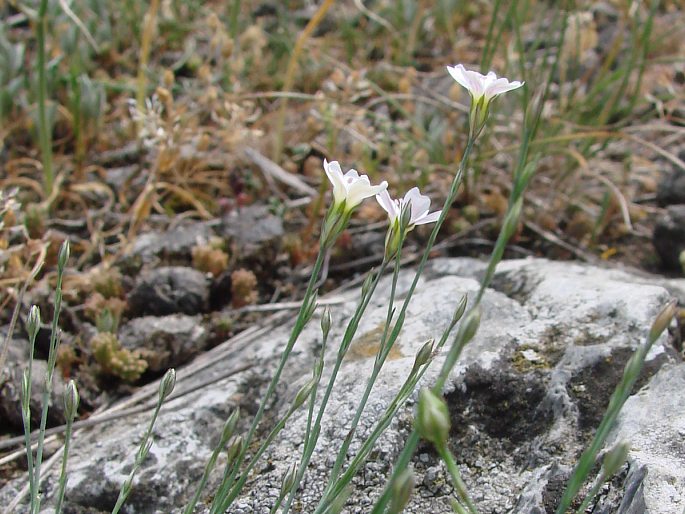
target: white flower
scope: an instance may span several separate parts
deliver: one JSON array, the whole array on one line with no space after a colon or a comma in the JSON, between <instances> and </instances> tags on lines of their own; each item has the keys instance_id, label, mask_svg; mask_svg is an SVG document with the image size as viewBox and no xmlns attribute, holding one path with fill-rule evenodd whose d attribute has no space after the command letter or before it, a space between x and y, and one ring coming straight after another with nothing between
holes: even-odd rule
<instances>
[{"instance_id":1,"label":"white flower","mask_svg":"<svg viewBox=\"0 0 685 514\"><path fill-rule=\"evenodd\" d=\"M378 186L371 186L368 176L364 175L360 176L356 170L352 169L347 172L343 175L340 165L337 161L330 161L324 160L324 168L327 175L333 186L334 205L338 205L344 202L346 211L350 211L365 199L378 194L386 190L388 185L386 181L381 182Z\"/></svg>"},{"instance_id":2,"label":"white flower","mask_svg":"<svg viewBox=\"0 0 685 514\"><path fill-rule=\"evenodd\" d=\"M510 81L505 78L498 78L494 72L490 71L487 76L475 71L466 70L463 65L459 64L455 66L447 66L447 69L451 76L461 85L468 90L473 99L474 103L478 103L481 98L485 97L486 104L499 95L518 88L522 86L524 82L516 81Z\"/></svg>"},{"instance_id":3,"label":"white flower","mask_svg":"<svg viewBox=\"0 0 685 514\"><path fill-rule=\"evenodd\" d=\"M416 186L407 192L403 199L393 200L385 189L375 197L380 205L388 214L391 224L399 223L399 219L401 215L403 207L410 201L410 218L408 228L410 231L415 225L419 225L436 222L440 216L442 211L436 211L432 213L428 213L431 201L427 196L422 195Z\"/></svg>"}]
</instances>

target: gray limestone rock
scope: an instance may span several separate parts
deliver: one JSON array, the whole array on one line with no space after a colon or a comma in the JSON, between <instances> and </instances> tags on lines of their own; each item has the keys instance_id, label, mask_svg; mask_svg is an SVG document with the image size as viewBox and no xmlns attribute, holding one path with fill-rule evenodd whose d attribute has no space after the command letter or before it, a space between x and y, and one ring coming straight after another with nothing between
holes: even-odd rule
<instances>
[{"instance_id":1,"label":"gray limestone rock","mask_svg":"<svg viewBox=\"0 0 685 514\"><path fill-rule=\"evenodd\" d=\"M181 366L205 348L208 336L207 331L202 324L200 317L179 314L158 317L148 316L133 319L121 327L118 336L123 347L132 350L142 350L144 358L148 363L148 370L155 372L165 371L167 368Z\"/></svg>"},{"instance_id":2,"label":"gray limestone rock","mask_svg":"<svg viewBox=\"0 0 685 514\"><path fill-rule=\"evenodd\" d=\"M644 277L577 264L532 260L502 262L491 288L483 294L481 329L465 349L444 390L453 425L449 441L471 496L481 512L530 514L552 512L579 453L587 445L632 351L643 342L655 315L670 297L667 291ZM290 332L288 324L260 336L227 343L204 355L207 366L198 374L178 369L177 396L163 408L154 432L154 445L137 478L126 513L179 513L192 494L228 413L239 404L243 413L238 432L246 431ZM636 437L630 454L631 468L603 489L603 512L635 513L643 498L650 514L682 514L683 485L684 454L680 450L685 417L682 407L683 374L680 359L665 335L654 345L637 388L647 387L631 399L615 433L629 432ZM470 259L441 259L431 262L417 288L394 352L382 370L350 448L351 455L360 448L411 369L415 355L428 338L439 338L464 292L475 298L484 264ZM390 283L387 276L379 285L341 369L323 424L320 437L293 511L313 512L371 369L386 315ZM78 434L72 450L67 497L69 509L109 511L132 463L149 415L137 414ZM285 470L300 457L307 412L299 410L253 470L243 492L228 512L235 514L269 513ZM400 410L356 478L344 513L369 513L411 429L416 395ZM450 513L453 493L446 470L431 446L422 442L412 461L417 487L405 513ZM268 411L268 426L287 410L296 391L308 380L322 341L316 316L301 335ZM349 291L345 303L333 306L333 321L326 359L325 382L360 291ZM401 273L396 297L401 301L414 275L412 271ZM444 357L439 354L420 385L432 385ZM219 483L222 470L216 470L203 497L208 502ZM0 492L0 505L22 484L14 481ZM46 498L49 505L57 483L54 475L47 477ZM247 370L222 379L227 369L253 362ZM661 408L657 401L670 394ZM202 387L214 376L219 381ZM207 512L206 502L197 512Z\"/></svg>"},{"instance_id":3,"label":"gray limestone rock","mask_svg":"<svg viewBox=\"0 0 685 514\"><path fill-rule=\"evenodd\" d=\"M209 284L204 274L192 268L176 266L153 269L139 276L135 286L128 296L128 303L132 314L137 316L146 314L161 316L176 313L182 313L191 315L207 311L209 299Z\"/></svg>"}]
</instances>

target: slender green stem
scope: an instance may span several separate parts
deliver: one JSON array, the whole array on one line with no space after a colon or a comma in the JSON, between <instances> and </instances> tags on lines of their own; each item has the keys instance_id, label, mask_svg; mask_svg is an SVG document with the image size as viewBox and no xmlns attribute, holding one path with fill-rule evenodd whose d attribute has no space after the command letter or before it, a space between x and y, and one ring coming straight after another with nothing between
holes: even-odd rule
<instances>
[{"instance_id":1,"label":"slender green stem","mask_svg":"<svg viewBox=\"0 0 685 514\"><path fill-rule=\"evenodd\" d=\"M31 506L33 512L33 504L38 502L38 495L33 458L33 451L31 441L31 413L30 406L32 383L32 367L34 356L35 340L37 335L37 331L30 336L30 353L28 367L24 378L26 386L22 386L22 417L24 428L24 434L26 450Z\"/></svg>"},{"instance_id":2,"label":"slender green stem","mask_svg":"<svg viewBox=\"0 0 685 514\"><path fill-rule=\"evenodd\" d=\"M304 328L308 308L314 293L314 288L323 264L326 251L331 246L321 244L303 300L302 304L288 341L282 355L276 371L261 402L244 442L243 447L237 457L232 470L223 480L212 505L211 513L223 512L231 503L226 504L226 496L229 492L246 454L269 401L273 395L287 361L298 338Z\"/></svg>"},{"instance_id":3,"label":"slender green stem","mask_svg":"<svg viewBox=\"0 0 685 514\"><path fill-rule=\"evenodd\" d=\"M161 396L156 405L154 412L142 441L137 452L133 466L119 493L117 501L112 511L112 514L117 514L130 494L132 487L132 483L136 473L144 461L149 451L152 442L151 437L153 429L163 402Z\"/></svg>"},{"instance_id":4,"label":"slender green stem","mask_svg":"<svg viewBox=\"0 0 685 514\"><path fill-rule=\"evenodd\" d=\"M69 416L66 424L65 437L61 469L59 481L59 486L55 509L55 514L59 514L61 513L65 492L67 480L67 465L72 433L74 418L74 416Z\"/></svg>"},{"instance_id":5,"label":"slender green stem","mask_svg":"<svg viewBox=\"0 0 685 514\"><path fill-rule=\"evenodd\" d=\"M298 406L294 405L288 411L277 423L266 438L262 443L243 471L240 476L231 489L227 497L223 502L220 512L224 512L238 496L249 476L249 472L252 470L266 450L271 444L280 431L284 428L289 419L297 409Z\"/></svg>"},{"instance_id":6,"label":"slender green stem","mask_svg":"<svg viewBox=\"0 0 685 514\"><path fill-rule=\"evenodd\" d=\"M192 514L201 494L205 487L211 472L214 468L221 452L225 447L233 433L237 419L239 415L239 411L234 411L228 419L227 423L222 431L222 435L218 443L214 449L211 456L204 469L200 482L192 499L184 510L184 514Z\"/></svg>"},{"instance_id":7,"label":"slender green stem","mask_svg":"<svg viewBox=\"0 0 685 514\"><path fill-rule=\"evenodd\" d=\"M392 490L392 484L401 471L407 468L413 455L414 450L420 441L420 437L417 431L413 430L406 441L404 450L402 451L395 464L391 478L387 483L384 491L374 506L374 507L370 514L381 514L384 512L390 497Z\"/></svg>"},{"instance_id":8,"label":"slender green stem","mask_svg":"<svg viewBox=\"0 0 685 514\"><path fill-rule=\"evenodd\" d=\"M58 323L62 302L62 285L65 262L61 262L58 267L54 301L54 311L51 328L51 332L47 365L45 376L44 388L42 398L42 409L39 430L35 464L34 488L35 498L32 494L31 503L31 514L37 514L40 509L40 495L39 491L43 451L49 406L53 383L53 375L56 363L57 354L57 350L60 340L59 327ZM30 444L27 449L30 451Z\"/></svg>"},{"instance_id":9,"label":"slender green stem","mask_svg":"<svg viewBox=\"0 0 685 514\"><path fill-rule=\"evenodd\" d=\"M473 502L470 498L455 460L451 452L444 443L437 446L438 452L445 463L452 479L453 484L458 495L461 500L466 506L470 514L479 514Z\"/></svg>"},{"instance_id":10,"label":"slender green stem","mask_svg":"<svg viewBox=\"0 0 685 514\"><path fill-rule=\"evenodd\" d=\"M309 439L304 442L303 455L297 474L286 503L281 514L287 514L294 499L295 494L300 484L317 443L320 432L323 416L335 383L336 378L348 349L357 330L360 321L387 266L387 261L384 260L369 289L362 297L356 310L346 329L339 349L337 358L321 402L314 425L309 435Z\"/></svg>"},{"instance_id":11,"label":"slender green stem","mask_svg":"<svg viewBox=\"0 0 685 514\"><path fill-rule=\"evenodd\" d=\"M590 490L586 496L580 507L576 510L576 514L584 514L589 506L592 500L598 493L601 487L605 480L604 474L601 471L599 476L598 476Z\"/></svg>"},{"instance_id":12,"label":"slender green stem","mask_svg":"<svg viewBox=\"0 0 685 514\"><path fill-rule=\"evenodd\" d=\"M328 490L337 479L345 459L360 419L363 413L373 386L392 346L393 341L388 344L387 338L392 321L397 282L401 264L401 250L404 237L401 237L398 247L392 281L385 326L372 372L367 382L365 390L359 403L353 419L350 425L350 429L344 440L330 474L328 484L326 490Z\"/></svg>"},{"instance_id":13,"label":"slender green stem","mask_svg":"<svg viewBox=\"0 0 685 514\"><path fill-rule=\"evenodd\" d=\"M638 348L625 366L623 375L611 397L606 411L589 447L583 453L573 472L555 514L565 514L570 507L573 500L587 478L605 441L633 387L638 378L644 364L645 359L654 342L658 339L660 332L648 337L646 342Z\"/></svg>"},{"instance_id":14,"label":"slender green stem","mask_svg":"<svg viewBox=\"0 0 685 514\"><path fill-rule=\"evenodd\" d=\"M38 82L38 122L39 142L41 149L43 173L44 190L47 198L52 192L54 181L54 175L52 155L51 128L48 121L47 114L48 89L47 84L46 41L48 19L47 14L48 0L41 0L38 11L36 23Z\"/></svg>"}]
</instances>

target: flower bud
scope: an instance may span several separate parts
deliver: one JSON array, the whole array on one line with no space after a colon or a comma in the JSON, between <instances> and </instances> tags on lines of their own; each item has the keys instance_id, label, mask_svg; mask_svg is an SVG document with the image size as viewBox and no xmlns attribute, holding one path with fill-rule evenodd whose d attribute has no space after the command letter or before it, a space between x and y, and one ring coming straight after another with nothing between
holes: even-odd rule
<instances>
[{"instance_id":1,"label":"flower bud","mask_svg":"<svg viewBox=\"0 0 685 514\"><path fill-rule=\"evenodd\" d=\"M414 424L420 436L438 446L446 444L449 434L451 424L448 409L444 400L436 395L429 388L425 388L420 391L416 418Z\"/></svg>"},{"instance_id":2,"label":"flower bud","mask_svg":"<svg viewBox=\"0 0 685 514\"><path fill-rule=\"evenodd\" d=\"M286 471L282 479L280 492L282 496L285 496L290 490L293 486L295 482L297 471L297 463L292 463Z\"/></svg>"},{"instance_id":3,"label":"flower bud","mask_svg":"<svg viewBox=\"0 0 685 514\"><path fill-rule=\"evenodd\" d=\"M80 399L79 396L76 384L75 384L74 380L70 380L67 386L64 397L65 414L67 419L72 419L76 417Z\"/></svg>"},{"instance_id":4,"label":"flower bud","mask_svg":"<svg viewBox=\"0 0 685 514\"><path fill-rule=\"evenodd\" d=\"M324 339L327 338L331 327L331 310L327 305L322 312L321 323L321 328Z\"/></svg>"},{"instance_id":5,"label":"flower bud","mask_svg":"<svg viewBox=\"0 0 685 514\"><path fill-rule=\"evenodd\" d=\"M226 444L227 441L232 437L240 415L240 410L238 406L232 413L227 420L224 426L221 437L222 444Z\"/></svg>"},{"instance_id":6,"label":"flower bud","mask_svg":"<svg viewBox=\"0 0 685 514\"><path fill-rule=\"evenodd\" d=\"M630 446L627 442L623 442L616 445L605 454L602 465L602 474L605 478L609 478L617 473L626 461L628 457Z\"/></svg>"},{"instance_id":7,"label":"flower bud","mask_svg":"<svg viewBox=\"0 0 685 514\"><path fill-rule=\"evenodd\" d=\"M429 362L430 358L431 360L434 344L434 340L430 339L423 345L417 354L415 360L412 370L412 374L422 366Z\"/></svg>"},{"instance_id":8,"label":"flower bud","mask_svg":"<svg viewBox=\"0 0 685 514\"><path fill-rule=\"evenodd\" d=\"M409 230L411 221L411 200L407 199L403 204L400 212L399 221L400 232L404 234Z\"/></svg>"},{"instance_id":9,"label":"flower bud","mask_svg":"<svg viewBox=\"0 0 685 514\"><path fill-rule=\"evenodd\" d=\"M22 376L21 388L22 400L22 406L24 410L28 410L30 405L30 395L31 383L28 372L28 369L24 369Z\"/></svg>"},{"instance_id":10,"label":"flower bud","mask_svg":"<svg viewBox=\"0 0 685 514\"><path fill-rule=\"evenodd\" d=\"M373 271L370 271L364 280L364 281L361 287L361 294L362 298L364 298L368 295L370 291L375 277Z\"/></svg>"},{"instance_id":11,"label":"flower bud","mask_svg":"<svg viewBox=\"0 0 685 514\"><path fill-rule=\"evenodd\" d=\"M30 341L34 341L40 328L41 323L40 310L38 306L32 305L30 309L29 313L27 317L26 326L29 338Z\"/></svg>"},{"instance_id":12,"label":"flower bud","mask_svg":"<svg viewBox=\"0 0 685 514\"><path fill-rule=\"evenodd\" d=\"M238 435L233 437L229 443L227 449L227 464L230 465L238 456L242 451L243 445L244 443L242 435Z\"/></svg>"},{"instance_id":13,"label":"flower bud","mask_svg":"<svg viewBox=\"0 0 685 514\"><path fill-rule=\"evenodd\" d=\"M452 318L452 325L456 324L462 317L465 311L467 304L468 297L467 294L463 294L456 308Z\"/></svg>"},{"instance_id":14,"label":"flower bud","mask_svg":"<svg viewBox=\"0 0 685 514\"><path fill-rule=\"evenodd\" d=\"M480 305L478 305L467 313L466 317L462 320L457 338L461 340L463 345L469 342L475 335L479 327L481 315L481 309Z\"/></svg>"},{"instance_id":15,"label":"flower bud","mask_svg":"<svg viewBox=\"0 0 685 514\"><path fill-rule=\"evenodd\" d=\"M316 381L312 378L305 383L299 390L296 395L292 405L291 410L294 410L300 407L307 399L311 393Z\"/></svg>"},{"instance_id":16,"label":"flower bud","mask_svg":"<svg viewBox=\"0 0 685 514\"><path fill-rule=\"evenodd\" d=\"M412 468L406 468L401 471L392 485L393 494L390 503L388 514L401 514L408 503L413 492L415 483Z\"/></svg>"},{"instance_id":17,"label":"flower bud","mask_svg":"<svg viewBox=\"0 0 685 514\"><path fill-rule=\"evenodd\" d=\"M160 401L166 400L173 390L175 386L176 380L176 373L174 369L170 368L165 374L160 382L159 389L159 395Z\"/></svg>"},{"instance_id":18,"label":"flower bud","mask_svg":"<svg viewBox=\"0 0 685 514\"><path fill-rule=\"evenodd\" d=\"M136 460L140 465L144 461L148 454L150 450L153 443L153 439L151 436L145 443L145 444L139 447L138 452L136 456Z\"/></svg>"},{"instance_id":19,"label":"flower bud","mask_svg":"<svg viewBox=\"0 0 685 514\"><path fill-rule=\"evenodd\" d=\"M384 249L384 260L387 262L391 261L401 249L402 237L402 230L397 222L395 222L390 224L386 234Z\"/></svg>"},{"instance_id":20,"label":"flower bud","mask_svg":"<svg viewBox=\"0 0 685 514\"><path fill-rule=\"evenodd\" d=\"M658 314L655 319L649 333L649 342L652 343L656 341L664 330L666 330L670 324L677 311L677 301L674 299L669 302Z\"/></svg>"},{"instance_id":21,"label":"flower bud","mask_svg":"<svg viewBox=\"0 0 685 514\"><path fill-rule=\"evenodd\" d=\"M58 269L63 270L65 267L70 255L70 246L68 240L65 240L62 244L59 251L58 258Z\"/></svg>"}]
</instances>

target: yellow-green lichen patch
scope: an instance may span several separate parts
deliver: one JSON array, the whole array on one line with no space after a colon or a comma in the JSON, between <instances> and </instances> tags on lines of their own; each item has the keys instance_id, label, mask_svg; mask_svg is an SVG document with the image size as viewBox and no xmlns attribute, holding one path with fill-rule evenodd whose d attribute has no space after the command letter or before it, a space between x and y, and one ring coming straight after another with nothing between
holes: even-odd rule
<instances>
[{"instance_id":1,"label":"yellow-green lichen patch","mask_svg":"<svg viewBox=\"0 0 685 514\"><path fill-rule=\"evenodd\" d=\"M528 372L535 369L550 369L552 366L545 356L543 351L532 345L524 344L516 349L511 359L513 367L519 372L522 373Z\"/></svg>"},{"instance_id":2,"label":"yellow-green lichen patch","mask_svg":"<svg viewBox=\"0 0 685 514\"><path fill-rule=\"evenodd\" d=\"M374 357L378 352L383 335L385 324L383 322L373 329L361 335L352 342L346 356L347 360L356 361ZM388 354L388 359L393 360L405 357L400 348L397 340Z\"/></svg>"}]
</instances>

